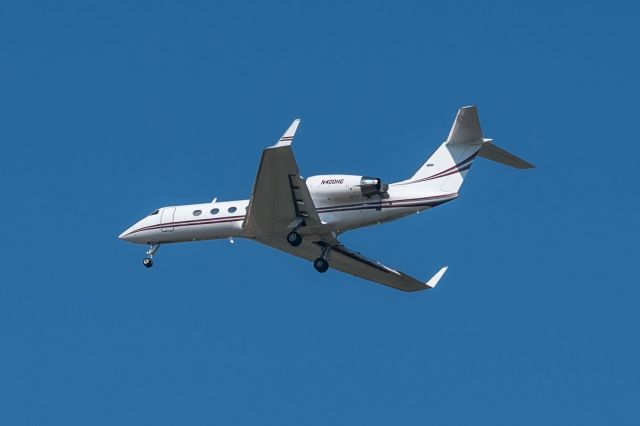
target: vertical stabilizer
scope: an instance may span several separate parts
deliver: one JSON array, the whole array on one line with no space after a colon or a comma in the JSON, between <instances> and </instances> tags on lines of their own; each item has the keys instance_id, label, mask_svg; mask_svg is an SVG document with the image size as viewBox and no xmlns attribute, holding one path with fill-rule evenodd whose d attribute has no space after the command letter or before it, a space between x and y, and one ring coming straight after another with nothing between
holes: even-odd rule
<instances>
[{"instance_id":1,"label":"vertical stabilizer","mask_svg":"<svg viewBox=\"0 0 640 426\"><path fill-rule=\"evenodd\" d=\"M420 190L431 191L440 191L448 193L457 193L463 182L474 160L478 156L513 167L521 169L533 168L535 166L495 145L491 139L485 139L483 135L476 106L469 106L460 108L447 138L433 154L410 179L394 184L399 186L414 185Z\"/></svg>"},{"instance_id":2,"label":"vertical stabilizer","mask_svg":"<svg viewBox=\"0 0 640 426\"><path fill-rule=\"evenodd\" d=\"M446 142L449 145L457 145L478 143L482 143L483 136L476 106L468 106L460 109L459 110Z\"/></svg>"},{"instance_id":3,"label":"vertical stabilizer","mask_svg":"<svg viewBox=\"0 0 640 426\"><path fill-rule=\"evenodd\" d=\"M476 106L471 106L460 108L447 138L433 154L411 178L398 184L407 185L412 184L419 185L429 190L443 191L449 193L457 193L466 174L482 145L484 141Z\"/></svg>"}]
</instances>

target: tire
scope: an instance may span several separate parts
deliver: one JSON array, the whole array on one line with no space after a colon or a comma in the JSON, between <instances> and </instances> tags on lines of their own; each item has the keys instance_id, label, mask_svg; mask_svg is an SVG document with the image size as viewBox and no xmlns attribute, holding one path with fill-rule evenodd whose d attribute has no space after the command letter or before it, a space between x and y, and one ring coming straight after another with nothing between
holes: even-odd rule
<instances>
[{"instance_id":1,"label":"tire","mask_svg":"<svg viewBox=\"0 0 640 426\"><path fill-rule=\"evenodd\" d=\"M318 272L322 273L326 272L329 268L329 263L323 258L319 258L314 261L314 267Z\"/></svg>"},{"instance_id":2,"label":"tire","mask_svg":"<svg viewBox=\"0 0 640 426\"><path fill-rule=\"evenodd\" d=\"M145 258L143 261L143 265L148 268L151 268L153 266L153 262L151 258Z\"/></svg>"},{"instance_id":3,"label":"tire","mask_svg":"<svg viewBox=\"0 0 640 426\"><path fill-rule=\"evenodd\" d=\"M294 231L291 231L287 236L287 240L290 245L294 247L295 247L299 246L302 242L302 237L298 232Z\"/></svg>"}]
</instances>

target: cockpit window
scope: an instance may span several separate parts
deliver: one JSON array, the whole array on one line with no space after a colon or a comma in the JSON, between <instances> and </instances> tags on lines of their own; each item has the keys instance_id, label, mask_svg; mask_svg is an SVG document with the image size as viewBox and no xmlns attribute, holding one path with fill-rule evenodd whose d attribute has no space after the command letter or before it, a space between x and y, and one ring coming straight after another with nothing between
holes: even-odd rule
<instances>
[{"instance_id":1,"label":"cockpit window","mask_svg":"<svg viewBox=\"0 0 640 426\"><path fill-rule=\"evenodd\" d=\"M151 216L155 215L159 213L159 209L156 210L149 214L149 216Z\"/></svg>"}]
</instances>

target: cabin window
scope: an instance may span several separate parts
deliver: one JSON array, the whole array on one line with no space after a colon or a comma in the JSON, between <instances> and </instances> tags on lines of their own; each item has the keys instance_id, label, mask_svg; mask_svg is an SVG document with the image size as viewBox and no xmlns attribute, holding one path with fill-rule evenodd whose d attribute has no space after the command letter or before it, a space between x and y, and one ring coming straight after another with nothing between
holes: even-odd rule
<instances>
[{"instance_id":1,"label":"cabin window","mask_svg":"<svg viewBox=\"0 0 640 426\"><path fill-rule=\"evenodd\" d=\"M233 213L238 209L235 207L230 207L228 210L229 213Z\"/></svg>"},{"instance_id":2,"label":"cabin window","mask_svg":"<svg viewBox=\"0 0 640 426\"><path fill-rule=\"evenodd\" d=\"M215 209L211 209L210 212L213 216L214 215L218 214L220 210L217 208L213 208Z\"/></svg>"},{"instance_id":3,"label":"cabin window","mask_svg":"<svg viewBox=\"0 0 640 426\"><path fill-rule=\"evenodd\" d=\"M149 214L149 216L151 216L155 215L159 213L159 209L156 210Z\"/></svg>"},{"instance_id":4,"label":"cabin window","mask_svg":"<svg viewBox=\"0 0 640 426\"><path fill-rule=\"evenodd\" d=\"M193 213L194 216L198 216L202 214L202 211L200 210L194 210Z\"/></svg>"}]
</instances>

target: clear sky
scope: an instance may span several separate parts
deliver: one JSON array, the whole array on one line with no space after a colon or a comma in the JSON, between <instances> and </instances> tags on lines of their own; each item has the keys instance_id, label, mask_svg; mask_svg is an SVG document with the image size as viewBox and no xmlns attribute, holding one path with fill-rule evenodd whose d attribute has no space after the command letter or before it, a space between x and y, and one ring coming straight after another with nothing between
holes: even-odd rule
<instances>
[{"instance_id":1,"label":"clear sky","mask_svg":"<svg viewBox=\"0 0 640 426\"><path fill-rule=\"evenodd\" d=\"M0 3L0 181L3 233L0 244L0 425L392 425L492 425L639 424L640 374L638 248L638 183L639 9L630 2L369 2L55 2L9 1ZM539 166L535 170L519 171L480 159L475 162L458 200L418 216L342 236L346 245L425 280L444 264L451 267L435 291L406 294L333 271L319 275L309 263L246 241L216 241L162 247L151 271L141 265L145 247L119 241L116 235L153 209L165 205L248 198L262 149L274 143L294 118L303 118L294 146L302 174L349 173L378 176L390 182L410 176L446 136L459 106L477 104L486 137Z\"/></svg>"}]
</instances>

